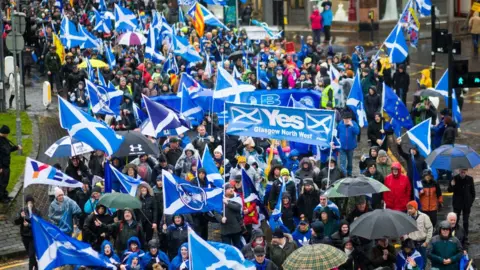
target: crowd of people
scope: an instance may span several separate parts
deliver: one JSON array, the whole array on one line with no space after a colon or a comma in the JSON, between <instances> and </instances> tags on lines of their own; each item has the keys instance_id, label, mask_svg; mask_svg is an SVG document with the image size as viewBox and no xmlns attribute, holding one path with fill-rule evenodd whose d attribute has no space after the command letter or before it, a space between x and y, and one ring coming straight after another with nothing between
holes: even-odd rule
<instances>
[{"instance_id":1,"label":"crowd of people","mask_svg":"<svg viewBox=\"0 0 480 270\"><path fill-rule=\"evenodd\" d=\"M166 63L155 63L145 57L144 47L115 45L116 66L109 66L98 70L105 79L124 92L120 118L97 117L116 130L135 130L140 125L134 115L134 104L141 107L141 96L177 95L180 74L188 73L204 88L213 88L216 80L215 70L218 64L230 72L239 71L243 81L254 85L259 89L307 89L321 93L320 108L337 111L337 138L331 149L295 142L286 145L266 138L239 137L225 133L215 114L207 113L196 129L181 135L157 138L161 154L132 157L108 157L98 150L88 155L70 157L64 173L83 183L83 187L74 189L53 188L48 213L38 212L33 196L25 195L25 208L20 209L16 220L29 258L30 269L38 269L30 223L31 214L42 216L67 234L81 237L110 262L122 269L188 269L188 225L204 239L211 239L211 223L219 223L222 242L233 245L242 251L245 258L253 261L257 269L281 269L286 258L299 247L318 243L331 245L345 252L349 260L338 269L425 269L428 259L432 267L443 269L457 269L460 259L468 248L469 216L475 196L473 180L464 168L448 180L448 191L453 192L453 211L438 222L438 211L443 205L442 190L418 150L413 146L405 152L400 137L395 145L406 161L405 174L400 163L391 161L384 136L395 136L381 112L383 83L393 88L404 103L412 86L408 72L408 63L393 65L385 58L373 60L367 57L363 47L356 46L352 54L334 53L331 46L320 43L320 29L324 30L326 42L330 40L330 4L327 0L322 14L316 9L311 17L313 36L307 36L298 52L286 52L286 40L266 38L258 42L249 39L246 32L230 25L230 30L208 27L203 37L197 35L191 22L178 24L178 7L172 1L155 8L155 1L128 1L124 5L139 14L145 14L145 28L149 27L153 10L162 9L170 25L177 24L176 35L187 37L197 52L211 60L212 72L206 72L206 61L190 64L180 55L175 55L178 71L163 68ZM29 70L35 66L57 92L78 107L88 110L89 104L84 81L89 75L77 66L87 59L107 60L102 50L74 48L67 50L64 64L53 44L52 33L58 33L63 16L92 30L92 7L99 8L96 1L64 1L62 12L53 1L32 2L21 7L27 15L26 50L23 69ZM162 171L168 171L202 188L209 186L206 171L197 164L207 146L221 175L225 177L224 217L211 212L182 215L164 215ZM387 186L390 192L342 199L329 198L323 193L337 180L354 175L354 157L362 132L355 115L345 104L356 72L360 73L368 122L367 136L362 138L371 146L358 162L360 173ZM350 234L350 225L364 213L385 208L405 212L416 220L418 230L398 239L366 239ZM105 190L103 181L93 182L94 177L103 178L106 159L126 175L143 180L136 195L142 204L141 209L110 209L98 203ZM456 125L448 109L439 111L427 98L415 97L410 112L416 124L432 117L432 147L455 143ZM9 201L5 191L9 176L10 153L19 148L8 140L9 128L0 128L0 195L3 201ZM280 198L282 202L282 220L287 230L270 230L263 219L262 208L271 213ZM242 201L242 169L252 179L259 193L261 205ZM423 188L420 192L420 204L414 200L412 182L414 169L421 174ZM334 92L328 72L330 65L340 71L339 90ZM416 90L433 87L429 70L423 70ZM226 60L234 51L249 51L258 56L251 59ZM94 36L107 42L119 36L114 30L109 34L93 30ZM262 84L257 78L257 67L266 74L269 84ZM158 46L165 56L170 55L168 42ZM282 182L286 183L286 191L279 199ZM9 32L11 21L5 21L5 32ZM106 1L110 10L117 1ZM33 62L31 50L37 53L38 59ZM271 150L275 153L272 161L267 161ZM463 92L456 95L461 106ZM9 5L4 8L14 10L17 6ZM56 169L63 170L61 164L55 164ZM136 69L143 62L144 70ZM394 243L399 244L400 250L394 248Z\"/></svg>"}]
</instances>

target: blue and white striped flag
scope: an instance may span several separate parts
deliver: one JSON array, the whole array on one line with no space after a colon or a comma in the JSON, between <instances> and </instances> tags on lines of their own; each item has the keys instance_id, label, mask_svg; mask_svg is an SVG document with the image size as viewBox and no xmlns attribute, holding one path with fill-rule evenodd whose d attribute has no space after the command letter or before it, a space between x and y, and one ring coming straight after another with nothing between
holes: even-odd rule
<instances>
[{"instance_id":1,"label":"blue and white striped flag","mask_svg":"<svg viewBox=\"0 0 480 270\"><path fill-rule=\"evenodd\" d=\"M110 193L113 191L124 193L128 194L132 196L136 196L138 185L142 183L142 181L140 178L136 179L124 174L116 169L116 168L107 161L105 168L105 192Z\"/></svg>"},{"instance_id":2,"label":"blue and white striped flag","mask_svg":"<svg viewBox=\"0 0 480 270\"><path fill-rule=\"evenodd\" d=\"M431 150L431 118L428 118L414 127L407 131L407 134L412 144L415 145L421 155L426 158L430 154Z\"/></svg>"},{"instance_id":3,"label":"blue and white striped flag","mask_svg":"<svg viewBox=\"0 0 480 270\"><path fill-rule=\"evenodd\" d=\"M364 97L361 84L360 73L361 72L357 71L354 81L347 100L346 105L356 114L356 118L358 123L360 127L364 127L368 125L364 103Z\"/></svg>"},{"instance_id":4,"label":"blue and white striped flag","mask_svg":"<svg viewBox=\"0 0 480 270\"><path fill-rule=\"evenodd\" d=\"M282 179L282 184L275 208L274 209L270 216L269 221L268 220L272 233L277 228L281 228L283 232L290 233L290 231L285 226L283 223L282 218L282 196L283 194L286 190L286 185L284 181Z\"/></svg>"},{"instance_id":5,"label":"blue and white striped flag","mask_svg":"<svg viewBox=\"0 0 480 270\"><path fill-rule=\"evenodd\" d=\"M223 186L225 182L223 178L220 174L218 169L209 150L208 145L206 145L204 151L202 158L202 165L205 170L207 175L206 175L208 182L214 186L215 187L221 187Z\"/></svg>"},{"instance_id":6,"label":"blue and white striped flag","mask_svg":"<svg viewBox=\"0 0 480 270\"><path fill-rule=\"evenodd\" d=\"M448 94L448 69L447 69L438 82L435 89L443 95L446 106L448 107L449 103ZM453 113L452 111L453 118L458 125L462 120L462 116L460 108L457 100L456 93L453 89L452 94L452 107Z\"/></svg>"},{"instance_id":7,"label":"blue and white striped flag","mask_svg":"<svg viewBox=\"0 0 480 270\"><path fill-rule=\"evenodd\" d=\"M408 46L406 42L405 37L400 24L397 24L392 31L383 44L386 46L388 52L390 63L403 63L408 55Z\"/></svg>"}]
</instances>

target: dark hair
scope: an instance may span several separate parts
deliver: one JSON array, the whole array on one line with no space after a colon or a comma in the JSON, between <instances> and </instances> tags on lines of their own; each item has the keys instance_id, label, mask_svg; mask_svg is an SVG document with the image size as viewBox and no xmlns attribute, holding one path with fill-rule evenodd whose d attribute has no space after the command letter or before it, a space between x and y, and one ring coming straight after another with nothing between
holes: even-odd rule
<instances>
[{"instance_id":1,"label":"dark hair","mask_svg":"<svg viewBox=\"0 0 480 270\"><path fill-rule=\"evenodd\" d=\"M445 125L449 126L453 125L453 120L451 116L446 116L445 115L444 120Z\"/></svg>"}]
</instances>

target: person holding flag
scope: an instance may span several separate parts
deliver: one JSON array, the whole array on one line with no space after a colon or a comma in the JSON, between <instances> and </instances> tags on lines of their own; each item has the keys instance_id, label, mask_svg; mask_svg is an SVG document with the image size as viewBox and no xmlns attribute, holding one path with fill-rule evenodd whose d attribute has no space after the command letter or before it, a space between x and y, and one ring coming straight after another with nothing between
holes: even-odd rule
<instances>
[{"instance_id":1,"label":"person holding flag","mask_svg":"<svg viewBox=\"0 0 480 270\"><path fill-rule=\"evenodd\" d=\"M223 200L224 208L224 217L219 217L218 213L217 216L221 224L221 235L222 243L229 244L241 249L243 245L241 241L242 225L242 218L241 213L242 209L242 205L240 197L235 196L235 187L229 183L227 183L224 188L225 196Z\"/></svg>"},{"instance_id":2,"label":"person holding flag","mask_svg":"<svg viewBox=\"0 0 480 270\"><path fill-rule=\"evenodd\" d=\"M22 241L28 255L29 259L29 269L37 269L38 267L36 258L35 253L34 240L32 231L31 226L31 221L32 215L35 215L42 219L41 213L35 205L35 201L32 195L28 194L25 197L25 202L26 206L22 207L16 217L14 221L15 225L20 225L20 233Z\"/></svg>"}]
</instances>

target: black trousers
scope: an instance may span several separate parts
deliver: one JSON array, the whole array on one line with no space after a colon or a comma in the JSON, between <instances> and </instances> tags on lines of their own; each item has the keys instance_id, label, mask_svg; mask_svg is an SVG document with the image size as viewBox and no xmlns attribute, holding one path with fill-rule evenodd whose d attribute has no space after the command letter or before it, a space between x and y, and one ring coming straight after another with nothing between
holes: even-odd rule
<instances>
[{"instance_id":1,"label":"black trousers","mask_svg":"<svg viewBox=\"0 0 480 270\"><path fill-rule=\"evenodd\" d=\"M428 216L429 216L430 219L434 228L436 227L437 222L438 218L437 217L438 211L423 211L423 213L424 213Z\"/></svg>"},{"instance_id":2,"label":"black trousers","mask_svg":"<svg viewBox=\"0 0 480 270\"><path fill-rule=\"evenodd\" d=\"M469 219L471 208L471 206L469 207L464 206L463 208L455 208L454 206L454 211L457 215L457 224L459 223L461 214L463 213L463 226L465 233L466 236L468 236L469 230Z\"/></svg>"},{"instance_id":3,"label":"black trousers","mask_svg":"<svg viewBox=\"0 0 480 270\"><path fill-rule=\"evenodd\" d=\"M241 237L241 232L237 233L224 235L221 235L221 236L222 243L229 244L227 245L232 245L236 247L241 250L243 245L242 246Z\"/></svg>"},{"instance_id":4,"label":"black trousers","mask_svg":"<svg viewBox=\"0 0 480 270\"><path fill-rule=\"evenodd\" d=\"M31 237L22 237L22 241L29 257L29 269L31 270L35 268L36 269L38 269L37 261L36 258L34 245L33 238Z\"/></svg>"},{"instance_id":5,"label":"black trousers","mask_svg":"<svg viewBox=\"0 0 480 270\"><path fill-rule=\"evenodd\" d=\"M8 193L6 190L7 187L9 182L10 172L10 168L4 168L0 174L0 198L6 198L8 197Z\"/></svg>"},{"instance_id":6,"label":"black trousers","mask_svg":"<svg viewBox=\"0 0 480 270\"><path fill-rule=\"evenodd\" d=\"M143 221L142 223L142 227L145 233L145 241L148 243L153 237L153 231L152 224L147 221Z\"/></svg>"},{"instance_id":7,"label":"black trousers","mask_svg":"<svg viewBox=\"0 0 480 270\"><path fill-rule=\"evenodd\" d=\"M328 43L330 41L331 37L331 26L324 26L325 39L325 43Z\"/></svg>"}]
</instances>

